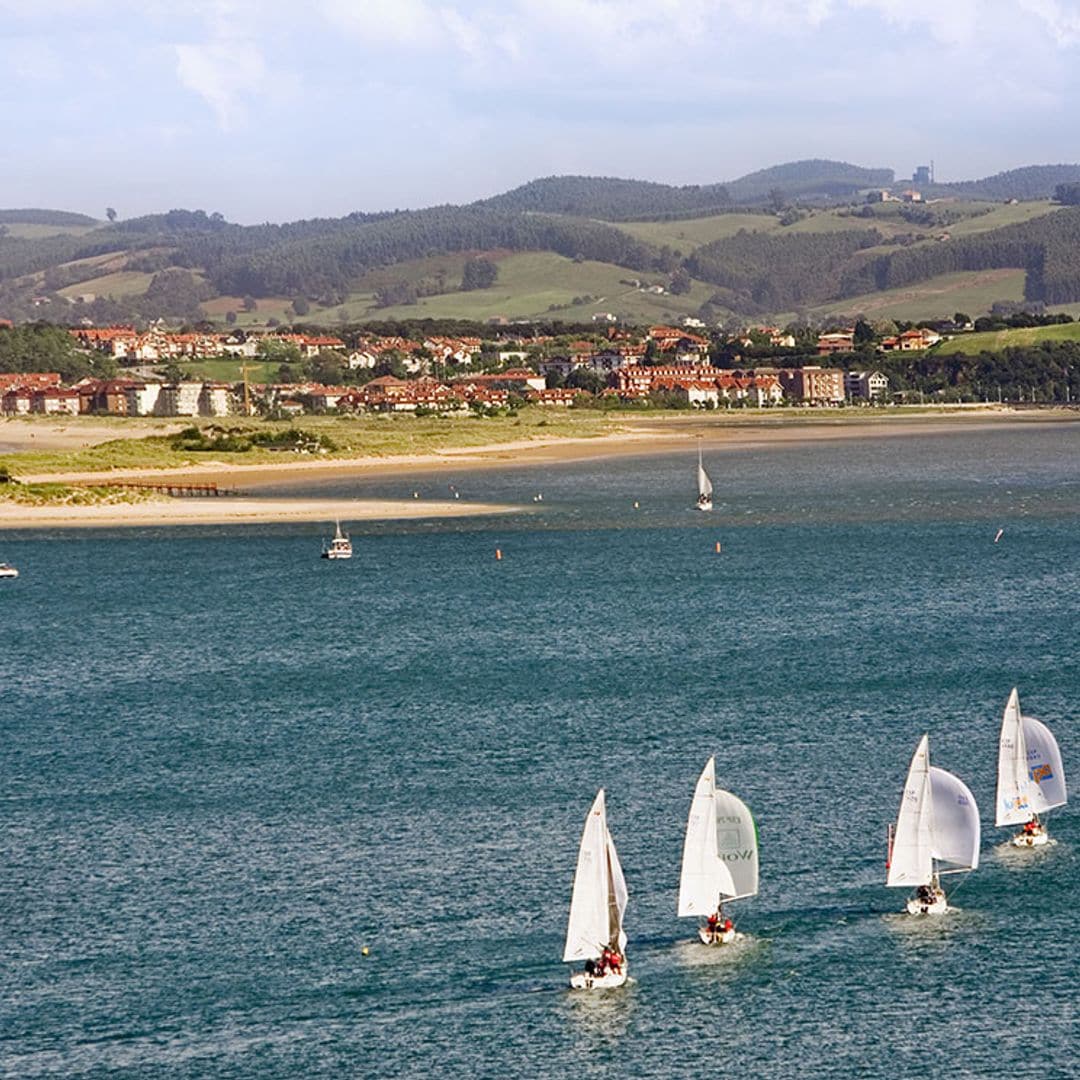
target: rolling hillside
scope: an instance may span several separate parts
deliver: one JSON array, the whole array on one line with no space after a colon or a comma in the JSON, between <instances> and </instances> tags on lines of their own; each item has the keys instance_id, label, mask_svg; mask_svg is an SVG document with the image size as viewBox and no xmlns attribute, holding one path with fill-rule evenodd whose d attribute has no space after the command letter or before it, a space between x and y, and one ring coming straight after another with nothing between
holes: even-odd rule
<instances>
[{"instance_id":1,"label":"rolling hillside","mask_svg":"<svg viewBox=\"0 0 1080 1080\"><path fill-rule=\"evenodd\" d=\"M1037 166L949 188L947 199L927 204L865 203L854 192L890 180L890 171L817 160L777 166L725 184L681 187L611 178L550 177L471 205L250 226L233 225L218 214L180 210L108 224L80 215L48 210L0 210L0 318L104 322L145 318L232 320L242 325L304 318L329 324L391 315L582 319L609 312L630 321L699 317L765 319L791 313L870 311L936 315L941 305L977 314L998 299L1061 305L1080 302L1080 208L1061 208L1044 199L1008 204L991 193L1044 189L1080 166ZM497 279L489 288L462 290L465 265L476 258L495 264ZM812 202L831 193L846 200L831 206ZM784 204L782 214L761 204L762 199Z\"/></svg>"}]
</instances>

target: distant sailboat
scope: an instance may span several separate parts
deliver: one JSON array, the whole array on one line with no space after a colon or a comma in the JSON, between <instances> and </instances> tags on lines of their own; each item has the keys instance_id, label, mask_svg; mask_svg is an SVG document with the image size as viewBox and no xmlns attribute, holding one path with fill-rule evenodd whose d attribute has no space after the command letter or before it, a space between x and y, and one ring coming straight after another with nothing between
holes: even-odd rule
<instances>
[{"instance_id":1,"label":"distant sailboat","mask_svg":"<svg viewBox=\"0 0 1080 1080\"><path fill-rule=\"evenodd\" d=\"M1049 837L1044 823L1040 821L1039 814L1067 803L1067 790L1061 755L1056 739L1046 726L1037 720L1022 715L1017 690L1013 688L1005 709L999 740L997 792L995 826L1000 827L1022 824L1023 830L1013 837L1011 843L1019 848L1047 845Z\"/></svg>"},{"instance_id":2,"label":"distant sailboat","mask_svg":"<svg viewBox=\"0 0 1080 1080\"><path fill-rule=\"evenodd\" d=\"M712 498L713 488L711 481L703 466L701 449L699 445L699 459L697 473L698 495L696 507L702 511L711 511L713 507L713 502Z\"/></svg>"},{"instance_id":3,"label":"distant sailboat","mask_svg":"<svg viewBox=\"0 0 1080 1080\"><path fill-rule=\"evenodd\" d=\"M691 805L685 838L677 913L679 917L696 916L701 920L698 931L703 944L723 944L734 940L736 933L730 918L725 917L722 906L725 902L756 895L758 891L758 844L756 827L748 807L734 795L716 787L715 760L711 756L699 778Z\"/></svg>"},{"instance_id":4,"label":"distant sailboat","mask_svg":"<svg viewBox=\"0 0 1080 1080\"><path fill-rule=\"evenodd\" d=\"M623 927L623 919L628 900L626 885L616 851L606 823L605 791L600 789L587 817L578 854L563 960L569 963L585 961L584 970L571 973L570 984L573 989L604 989L622 986L627 978L627 965L625 957L626 936Z\"/></svg>"},{"instance_id":5,"label":"distant sailboat","mask_svg":"<svg viewBox=\"0 0 1080 1080\"><path fill-rule=\"evenodd\" d=\"M347 534L343 534L339 520L335 528L335 535L328 546L324 543L321 557L327 559L350 559L353 553L351 541Z\"/></svg>"},{"instance_id":6,"label":"distant sailboat","mask_svg":"<svg viewBox=\"0 0 1080 1080\"><path fill-rule=\"evenodd\" d=\"M941 914L948 910L947 898L939 880L941 875L970 871L978 867L980 824L974 797L964 783L951 773L929 764L928 736L923 735L912 759L904 790L895 830L890 829L887 886L915 888L917 893L907 900L906 908L909 914Z\"/></svg>"}]
</instances>

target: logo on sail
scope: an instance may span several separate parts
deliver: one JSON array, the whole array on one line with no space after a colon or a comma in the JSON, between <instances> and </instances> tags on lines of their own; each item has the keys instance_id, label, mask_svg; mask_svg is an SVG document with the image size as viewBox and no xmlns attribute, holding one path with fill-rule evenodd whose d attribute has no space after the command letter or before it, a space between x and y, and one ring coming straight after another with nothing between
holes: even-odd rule
<instances>
[{"instance_id":1,"label":"logo on sail","mask_svg":"<svg viewBox=\"0 0 1080 1080\"><path fill-rule=\"evenodd\" d=\"M1040 784L1045 780L1049 780L1053 778L1053 772L1050 765L1044 763L1030 771L1031 778L1036 784Z\"/></svg>"}]
</instances>

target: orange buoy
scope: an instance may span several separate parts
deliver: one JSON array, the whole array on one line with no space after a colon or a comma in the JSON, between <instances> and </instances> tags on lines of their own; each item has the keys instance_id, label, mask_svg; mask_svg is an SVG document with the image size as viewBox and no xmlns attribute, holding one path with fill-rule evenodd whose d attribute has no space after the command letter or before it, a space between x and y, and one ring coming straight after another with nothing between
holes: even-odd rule
<instances>
[{"instance_id":1,"label":"orange buoy","mask_svg":"<svg viewBox=\"0 0 1080 1080\"><path fill-rule=\"evenodd\" d=\"M502 553L500 548L496 548L495 555L497 561L502 561Z\"/></svg>"},{"instance_id":2,"label":"orange buoy","mask_svg":"<svg viewBox=\"0 0 1080 1080\"><path fill-rule=\"evenodd\" d=\"M715 545L715 551L718 555L722 552L721 542L717 541Z\"/></svg>"}]
</instances>

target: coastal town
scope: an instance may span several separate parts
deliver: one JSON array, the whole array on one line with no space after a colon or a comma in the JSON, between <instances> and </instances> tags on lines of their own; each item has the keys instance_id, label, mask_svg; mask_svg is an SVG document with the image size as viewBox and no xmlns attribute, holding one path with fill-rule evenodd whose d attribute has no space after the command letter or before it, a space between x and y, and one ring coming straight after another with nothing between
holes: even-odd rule
<instances>
[{"instance_id":1,"label":"coastal town","mask_svg":"<svg viewBox=\"0 0 1080 1080\"><path fill-rule=\"evenodd\" d=\"M116 373L110 377L87 376L65 385L57 371L0 373L0 412L9 417L37 414L180 417L271 416L282 418L306 414L399 413L454 415L530 404L559 408L595 404L610 406L646 404L678 408L776 407L791 404L818 407L891 401L887 376L871 368L850 369L824 365L832 356L855 353L854 330L819 334L815 349L823 362L786 366L760 359L731 367L715 366L710 339L685 327L655 325L639 334L612 330L597 339L564 340L547 337L485 339L469 336L431 336L421 339L365 334L352 345L333 335L274 332L174 332L158 327L140 332L131 327L81 327L68 331L78 348L91 357L108 357ZM923 351L942 339L934 330L912 329L880 341L880 350ZM763 342L779 354L794 347L793 335L775 327L754 327L741 340L747 348ZM240 378L212 379L198 375L199 361L233 360ZM268 356L282 359L278 372L292 376L274 382L249 380L249 368L265 369ZM317 360L319 370L338 374L339 382L297 377L292 367Z\"/></svg>"}]
</instances>

